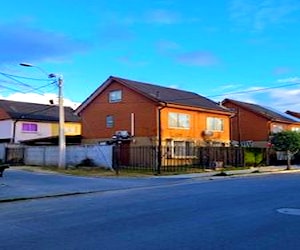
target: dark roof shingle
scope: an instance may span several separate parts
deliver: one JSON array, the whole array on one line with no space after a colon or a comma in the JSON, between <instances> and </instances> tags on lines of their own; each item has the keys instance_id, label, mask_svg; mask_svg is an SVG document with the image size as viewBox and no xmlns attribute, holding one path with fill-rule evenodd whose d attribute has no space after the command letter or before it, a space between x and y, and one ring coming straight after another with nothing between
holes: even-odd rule
<instances>
[{"instance_id":1,"label":"dark roof shingle","mask_svg":"<svg viewBox=\"0 0 300 250\"><path fill-rule=\"evenodd\" d=\"M22 102L6 100L0 100L0 108L4 110L10 117L12 119L26 120L45 121L59 121L59 107L55 105L49 105L33 103ZM65 122L79 122L79 117L74 114L74 110L69 107L64 107L65 115Z\"/></svg>"},{"instance_id":2,"label":"dark roof shingle","mask_svg":"<svg viewBox=\"0 0 300 250\"><path fill-rule=\"evenodd\" d=\"M299 119L293 117L279 111L273 109L269 107L265 107L257 104L252 103L248 103L230 99L226 99L222 101L225 102L227 102L225 101L231 102L241 107L243 107L257 114L261 115L265 117L269 120L284 122L292 123L297 122L299 122Z\"/></svg>"},{"instance_id":3,"label":"dark roof shingle","mask_svg":"<svg viewBox=\"0 0 300 250\"><path fill-rule=\"evenodd\" d=\"M224 112L229 112L229 110L219 105L215 102L207 98L192 92L171 88L161 86L147 83L130 80L112 76L111 79L122 83L128 87L148 97L157 101L171 104L175 104L206 109Z\"/></svg>"}]
</instances>

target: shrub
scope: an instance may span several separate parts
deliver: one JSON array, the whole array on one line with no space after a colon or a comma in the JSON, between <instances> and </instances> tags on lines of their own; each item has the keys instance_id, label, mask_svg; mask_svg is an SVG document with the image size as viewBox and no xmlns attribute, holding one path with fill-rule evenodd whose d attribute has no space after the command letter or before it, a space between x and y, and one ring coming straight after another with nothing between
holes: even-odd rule
<instances>
[{"instance_id":1,"label":"shrub","mask_svg":"<svg viewBox=\"0 0 300 250\"><path fill-rule=\"evenodd\" d=\"M263 153L261 149L259 148L247 148L245 151L245 165L248 166L253 166L255 167L259 165L263 162Z\"/></svg>"}]
</instances>

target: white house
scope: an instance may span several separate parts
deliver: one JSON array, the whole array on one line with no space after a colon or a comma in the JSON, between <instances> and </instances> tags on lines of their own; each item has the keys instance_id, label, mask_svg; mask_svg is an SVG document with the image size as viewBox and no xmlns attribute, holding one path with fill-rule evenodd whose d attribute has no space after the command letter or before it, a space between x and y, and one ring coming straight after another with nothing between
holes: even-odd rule
<instances>
[{"instance_id":1,"label":"white house","mask_svg":"<svg viewBox=\"0 0 300 250\"><path fill-rule=\"evenodd\" d=\"M30 144L38 142L41 143L48 143L57 144L59 121L59 107L55 105L50 105L4 100L0 100L0 142L21 143L25 143ZM69 107L64 107L65 117L65 133L68 143L68 139L76 138L80 141L81 131L81 125L79 117L73 113L73 109Z\"/></svg>"}]
</instances>

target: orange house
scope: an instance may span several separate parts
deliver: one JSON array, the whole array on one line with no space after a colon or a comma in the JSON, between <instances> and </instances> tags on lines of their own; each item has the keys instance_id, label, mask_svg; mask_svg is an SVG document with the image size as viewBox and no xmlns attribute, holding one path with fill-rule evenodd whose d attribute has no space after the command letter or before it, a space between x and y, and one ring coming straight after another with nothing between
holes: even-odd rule
<instances>
[{"instance_id":1,"label":"orange house","mask_svg":"<svg viewBox=\"0 0 300 250\"><path fill-rule=\"evenodd\" d=\"M88 143L97 143L111 140L114 135L125 135L129 134L131 137L130 143L136 145L161 145L187 147L198 145L229 145L230 141L230 116L233 114L229 110L206 98L195 93L151 84L134 81L111 76L98 88L79 106L75 112L80 115L82 122L82 130L83 142Z\"/></svg>"},{"instance_id":2,"label":"orange house","mask_svg":"<svg viewBox=\"0 0 300 250\"><path fill-rule=\"evenodd\" d=\"M234 100L230 99L224 99L221 104L228 108L236 114L231 118L231 140L244 146L248 146L267 147L270 140L270 136L274 133L279 132L285 130L300 131L300 120L288 114L279 112L256 104L248 103Z\"/></svg>"}]
</instances>

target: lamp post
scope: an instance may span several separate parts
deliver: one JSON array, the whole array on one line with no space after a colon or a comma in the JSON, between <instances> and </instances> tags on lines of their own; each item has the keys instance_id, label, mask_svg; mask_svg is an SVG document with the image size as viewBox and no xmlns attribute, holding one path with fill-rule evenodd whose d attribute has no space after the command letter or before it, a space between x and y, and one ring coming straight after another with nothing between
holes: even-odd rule
<instances>
[{"instance_id":1,"label":"lamp post","mask_svg":"<svg viewBox=\"0 0 300 250\"><path fill-rule=\"evenodd\" d=\"M64 126L65 120L64 110L63 101L63 90L62 92L63 84L63 78L61 75L53 74L54 73L49 74L41 68L37 66L31 64L25 63L20 63L21 66L28 67L34 67L38 69L42 72L47 75L48 78L55 78L58 87L58 91L59 117L59 152L58 167L61 168L65 168L66 155L65 150L66 152L66 146Z\"/></svg>"}]
</instances>

